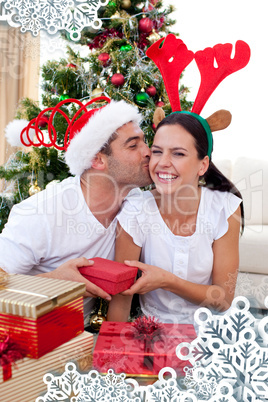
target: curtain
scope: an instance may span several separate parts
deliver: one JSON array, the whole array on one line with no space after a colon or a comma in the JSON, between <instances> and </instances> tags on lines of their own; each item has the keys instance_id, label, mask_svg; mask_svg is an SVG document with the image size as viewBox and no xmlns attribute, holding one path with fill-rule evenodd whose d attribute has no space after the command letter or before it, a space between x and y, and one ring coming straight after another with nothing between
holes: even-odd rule
<instances>
[{"instance_id":1,"label":"curtain","mask_svg":"<svg viewBox=\"0 0 268 402\"><path fill-rule=\"evenodd\" d=\"M0 165L5 163L10 155L16 150L8 145L5 139L4 130L7 124L14 119L15 113L19 100L24 97L28 97L34 100L38 101L39 72L40 56L40 41L39 37L33 37L31 33L21 33L19 28L12 28L6 23L0 22Z\"/></svg>"}]
</instances>

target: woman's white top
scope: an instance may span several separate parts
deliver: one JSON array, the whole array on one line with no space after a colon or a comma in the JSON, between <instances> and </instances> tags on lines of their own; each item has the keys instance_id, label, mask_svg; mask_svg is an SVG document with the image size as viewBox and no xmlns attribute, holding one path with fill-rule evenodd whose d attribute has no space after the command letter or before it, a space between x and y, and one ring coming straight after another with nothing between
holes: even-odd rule
<instances>
[{"instance_id":1,"label":"woman's white top","mask_svg":"<svg viewBox=\"0 0 268 402\"><path fill-rule=\"evenodd\" d=\"M118 220L125 231L132 237L135 244L142 248L140 261L144 263L162 268L187 281L205 285L211 284L211 279L213 264L213 252L212 248L214 240L221 238L228 230L228 219L237 209L242 199L228 192L213 191L202 186L195 232L189 236L174 235L162 218L153 195L150 191L132 190L130 198L124 202L124 206L118 216ZM147 316L154 316L162 322L179 323L194 323L194 312L200 307L168 291L161 289L157 289L139 297L143 313Z\"/></svg>"}]
</instances>

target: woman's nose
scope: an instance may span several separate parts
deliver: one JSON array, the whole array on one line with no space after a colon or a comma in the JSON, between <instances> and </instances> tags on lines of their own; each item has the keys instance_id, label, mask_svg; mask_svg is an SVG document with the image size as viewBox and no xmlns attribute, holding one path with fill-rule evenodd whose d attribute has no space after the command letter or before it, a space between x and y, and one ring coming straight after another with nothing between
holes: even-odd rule
<instances>
[{"instance_id":1,"label":"woman's nose","mask_svg":"<svg viewBox=\"0 0 268 402\"><path fill-rule=\"evenodd\" d=\"M166 153L162 153L162 154L158 163L162 166L170 166L171 163L169 155Z\"/></svg>"}]
</instances>

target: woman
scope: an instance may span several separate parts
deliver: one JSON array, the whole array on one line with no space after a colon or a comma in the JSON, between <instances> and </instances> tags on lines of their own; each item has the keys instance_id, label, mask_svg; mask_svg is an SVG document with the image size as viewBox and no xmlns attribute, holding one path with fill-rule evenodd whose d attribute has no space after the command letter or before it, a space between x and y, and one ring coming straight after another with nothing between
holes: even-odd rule
<instances>
[{"instance_id":1,"label":"woman","mask_svg":"<svg viewBox=\"0 0 268 402\"><path fill-rule=\"evenodd\" d=\"M151 151L150 173L155 185L155 190L142 192L135 190L118 217L119 225L116 246L116 260L131 266L138 266L142 274L132 287L120 295L114 296L109 306L108 319L115 321L125 321L128 317L133 293L139 293L142 312L147 316L154 316L162 322L187 323L194 323L194 312L201 306L211 307L220 311L226 310L230 305L234 296L235 286L239 260L238 249L240 226L243 219L243 209L241 195L231 182L226 179L210 161L209 145L212 141L212 135L194 114L186 114L182 112L169 115L158 125ZM206 185L200 186L200 178L205 179Z\"/></svg>"}]
</instances>

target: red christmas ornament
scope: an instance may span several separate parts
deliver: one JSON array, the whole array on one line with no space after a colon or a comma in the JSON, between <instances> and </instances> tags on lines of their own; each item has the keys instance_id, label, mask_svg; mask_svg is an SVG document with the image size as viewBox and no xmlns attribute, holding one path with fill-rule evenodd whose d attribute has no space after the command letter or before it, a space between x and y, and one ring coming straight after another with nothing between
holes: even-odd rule
<instances>
[{"instance_id":1,"label":"red christmas ornament","mask_svg":"<svg viewBox=\"0 0 268 402\"><path fill-rule=\"evenodd\" d=\"M45 128L47 126L49 119L49 117L48 116L44 114L38 121L38 126L41 128Z\"/></svg>"},{"instance_id":2,"label":"red christmas ornament","mask_svg":"<svg viewBox=\"0 0 268 402\"><path fill-rule=\"evenodd\" d=\"M150 33L152 31L153 27L153 22L150 18L146 17L144 18L142 18L139 22L139 31L143 32L144 33Z\"/></svg>"},{"instance_id":3,"label":"red christmas ornament","mask_svg":"<svg viewBox=\"0 0 268 402\"><path fill-rule=\"evenodd\" d=\"M156 126L153 122L152 127L152 128L155 132L156 130Z\"/></svg>"},{"instance_id":4,"label":"red christmas ornament","mask_svg":"<svg viewBox=\"0 0 268 402\"><path fill-rule=\"evenodd\" d=\"M157 101L159 102L156 102L156 106L158 107L162 107L166 104L165 103L161 101Z\"/></svg>"},{"instance_id":5,"label":"red christmas ornament","mask_svg":"<svg viewBox=\"0 0 268 402\"><path fill-rule=\"evenodd\" d=\"M72 68L76 69L78 67L76 65L72 63L68 63L67 66L68 68Z\"/></svg>"},{"instance_id":6,"label":"red christmas ornament","mask_svg":"<svg viewBox=\"0 0 268 402\"><path fill-rule=\"evenodd\" d=\"M152 85L150 86L146 89L146 93L150 96L152 97L155 96L157 91L156 90L155 86Z\"/></svg>"},{"instance_id":7,"label":"red christmas ornament","mask_svg":"<svg viewBox=\"0 0 268 402\"><path fill-rule=\"evenodd\" d=\"M110 55L107 53L102 53L98 56L98 60L103 64L101 65L106 66L110 60Z\"/></svg>"},{"instance_id":8,"label":"red christmas ornament","mask_svg":"<svg viewBox=\"0 0 268 402\"><path fill-rule=\"evenodd\" d=\"M150 0L150 5L151 3L154 7L158 2L158 0Z\"/></svg>"},{"instance_id":9,"label":"red christmas ornament","mask_svg":"<svg viewBox=\"0 0 268 402\"><path fill-rule=\"evenodd\" d=\"M145 12L153 10L154 8L150 3L147 7L143 7L142 11Z\"/></svg>"},{"instance_id":10,"label":"red christmas ornament","mask_svg":"<svg viewBox=\"0 0 268 402\"><path fill-rule=\"evenodd\" d=\"M115 73L111 78L111 82L113 85L118 86L118 87L123 85L125 81L125 80L124 76L120 73Z\"/></svg>"}]
</instances>

